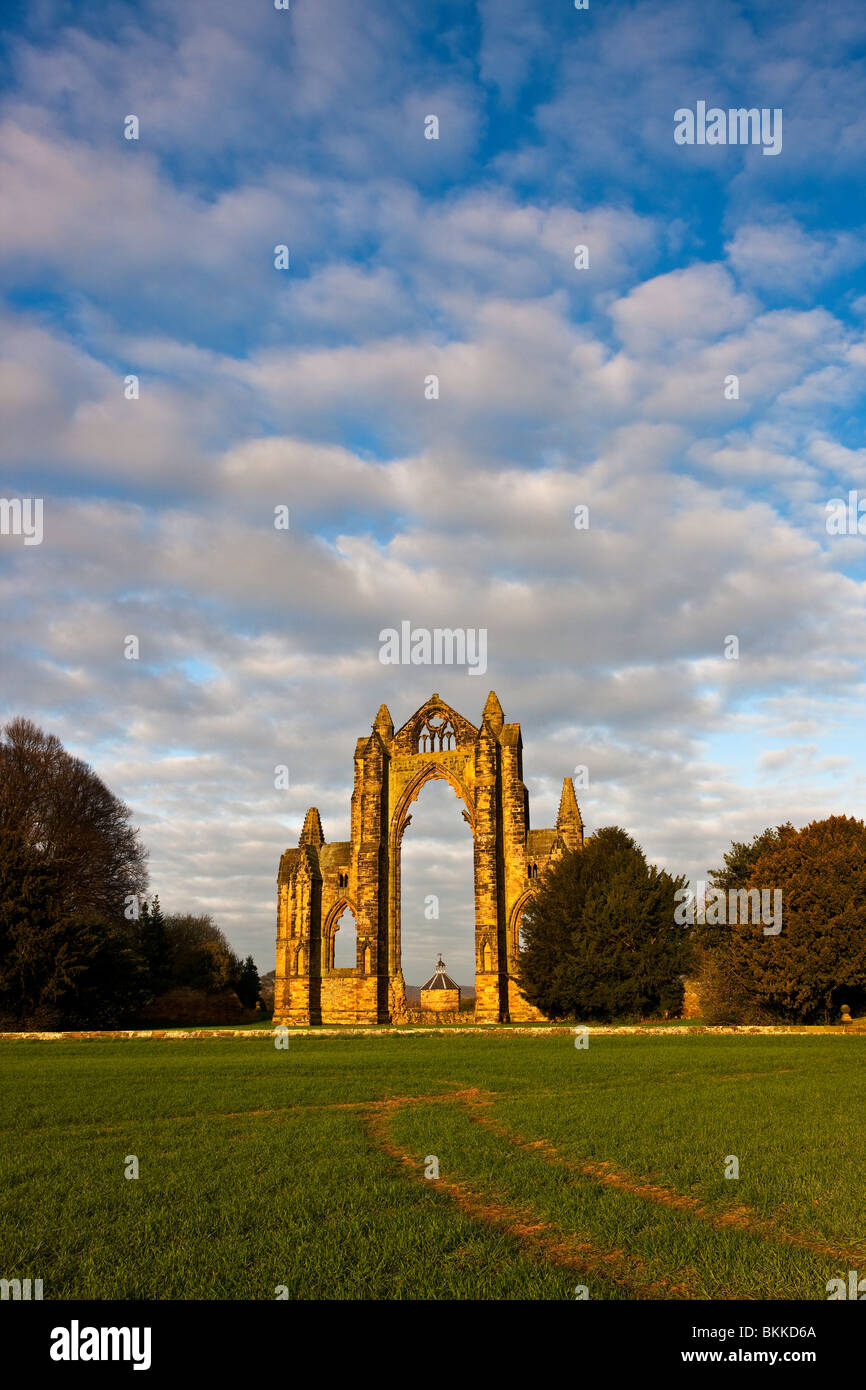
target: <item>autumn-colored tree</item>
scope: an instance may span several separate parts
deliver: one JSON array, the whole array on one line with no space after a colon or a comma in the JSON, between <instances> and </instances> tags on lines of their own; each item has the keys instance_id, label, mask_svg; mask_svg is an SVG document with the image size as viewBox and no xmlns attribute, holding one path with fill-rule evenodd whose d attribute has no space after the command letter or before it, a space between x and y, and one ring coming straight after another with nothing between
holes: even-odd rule
<instances>
[{"instance_id":1,"label":"autumn-colored tree","mask_svg":"<svg viewBox=\"0 0 866 1390\"><path fill-rule=\"evenodd\" d=\"M793 829L791 822L775 827L769 827L754 836L751 842L732 842L731 849L723 855L724 867L710 870L708 876L711 884L726 891L746 887L755 865L763 853L776 844L784 831Z\"/></svg>"},{"instance_id":2,"label":"autumn-colored tree","mask_svg":"<svg viewBox=\"0 0 866 1390\"><path fill-rule=\"evenodd\" d=\"M762 923L735 923L724 928L709 953L705 984L713 1018L722 1021L812 1022L838 1017L842 1003L848 1003L855 1013L866 1007L866 823L846 816L832 816L797 830L789 824L765 833L760 851L748 867L745 883L737 882L729 886L782 892L782 932L767 936Z\"/></svg>"},{"instance_id":3,"label":"autumn-colored tree","mask_svg":"<svg viewBox=\"0 0 866 1390\"><path fill-rule=\"evenodd\" d=\"M526 999L549 1017L605 1020L678 1014L683 1002L683 977L691 962L690 936L674 921L675 893L686 881L648 864L640 848L624 830L612 826L597 832L579 851L568 852L539 879L537 889L523 917L517 977Z\"/></svg>"}]
</instances>

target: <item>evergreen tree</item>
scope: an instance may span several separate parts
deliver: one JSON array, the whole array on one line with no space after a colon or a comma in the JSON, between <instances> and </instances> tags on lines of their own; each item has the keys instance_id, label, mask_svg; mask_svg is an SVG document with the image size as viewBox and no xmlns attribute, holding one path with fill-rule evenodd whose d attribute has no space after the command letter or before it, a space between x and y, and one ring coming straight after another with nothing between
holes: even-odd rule
<instances>
[{"instance_id":1,"label":"evergreen tree","mask_svg":"<svg viewBox=\"0 0 866 1390\"><path fill-rule=\"evenodd\" d=\"M157 894L149 906L146 899L142 904L139 922L138 939L139 950L148 975L149 992L155 996L167 990L172 982L172 960L171 945L165 919L160 906L159 896Z\"/></svg>"},{"instance_id":2,"label":"evergreen tree","mask_svg":"<svg viewBox=\"0 0 866 1390\"><path fill-rule=\"evenodd\" d=\"M254 1008L259 997L260 989L260 981L253 957L248 955L241 968L236 987L236 991L241 1002L245 1007L250 1009Z\"/></svg>"},{"instance_id":3,"label":"evergreen tree","mask_svg":"<svg viewBox=\"0 0 866 1390\"><path fill-rule=\"evenodd\" d=\"M618 826L602 829L578 851L568 852L544 874L522 921L522 949L518 961L518 982L527 999L550 1018L572 1017L602 1020L679 1013L683 998L683 977L692 959L691 939L674 921L675 893L686 882L650 865L632 838Z\"/></svg>"}]
</instances>

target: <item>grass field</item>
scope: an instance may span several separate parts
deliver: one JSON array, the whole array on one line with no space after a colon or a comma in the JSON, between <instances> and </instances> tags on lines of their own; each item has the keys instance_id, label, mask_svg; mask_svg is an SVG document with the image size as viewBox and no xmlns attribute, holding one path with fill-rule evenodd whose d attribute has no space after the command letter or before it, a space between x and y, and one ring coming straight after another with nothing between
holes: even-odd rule
<instances>
[{"instance_id":1,"label":"grass field","mask_svg":"<svg viewBox=\"0 0 866 1390\"><path fill-rule=\"evenodd\" d=\"M273 1298L279 1285L294 1299L571 1299L582 1284L593 1299L826 1298L826 1280L866 1268L865 1037L595 1037L580 1051L570 1037L395 1035L374 1038L293 1036L286 1051L266 1040L57 1042L0 1044L0 1277L42 1278L47 1298ZM728 1154L739 1158L739 1180L723 1177ZM139 1179L123 1178L128 1154L139 1159ZM438 1158L439 1180L424 1178L427 1156Z\"/></svg>"}]
</instances>

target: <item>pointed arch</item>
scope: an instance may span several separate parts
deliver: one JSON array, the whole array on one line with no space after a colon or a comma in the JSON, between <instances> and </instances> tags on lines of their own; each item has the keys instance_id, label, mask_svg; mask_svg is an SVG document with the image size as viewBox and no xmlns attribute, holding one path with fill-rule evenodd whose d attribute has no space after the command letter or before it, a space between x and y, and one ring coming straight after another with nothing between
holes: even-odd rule
<instances>
[{"instance_id":1,"label":"pointed arch","mask_svg":"<svg viewBox=\"0 0 866 1390\"><path fill-rule=\"evenodd\" d=\"M357 907L348 895L342 895L330 910L324 923L322 935L322 945L323 969L327 972L337 969L355 968L357 959L352 960L351 965L339 967L335 965L335 951L337 934L340 921L347 909L351 914L355 924L355 939L357 947L357 938L359 918Z\"/></svg>"},{"instance_id":2,"label":"pointed arch","mask_svg":"<svg viewBox=\"0 0 866 1390\"><path fill-rule=\"evenodd\" d=\"M520 953L520 924L525 910L533 898L533 891L528 889L520 896L512 909L509 920L508 935L508 945L511 961L516 961Z\"/></svg>"},{"instance_id":3,"label":"pointed arch","mask_svg":"<svg viewBox=\"0 0 866 1390\"><path fill-rule=\"evenodd\" d=\"M356 970L358 966L359 926L357 915L348 905L334 924L330 944L330 965L333 970Z\"/></svg>"},{"instance_id":4,"label":"pointed arch","mask_svg":"<svg viewBox=\"0 0 866 1390\"><path fill-rule=\"evenodd\" d=\"M465 780L449 765L436 759L414 767L396 802L390 819L389 949L393 959L399 962L401 973L404 967L404 932L403 909L407 905L410 944L416 936L419 924L425 941L424 955L437 948L435 942L429 945L429 933L437 931L427 923L439 916L440 881L430 877L431 865L427 855L422 862L417 845L404 856L404 832L414 819L409 813L428 784L433 782L446 783L440 798L431 794L431 799L450 816L459 809L469 830L468 838L459 820L460 846L453 846L457 862L452 866L462 880L464 892L460 894L464 903L474 905L477 892L476 870L477 866L474 821L474 797ZM413 893L411 910L403 892L404 857L411 868ZM420 923L421 895L424 902L424 923ZM448 788L456 799L457 806L448 795Z\"/></svg>"},{"instance_id":5,"label":"pointed arch","mask_svg":"<svg viewBox=\"0 0 866 1390\"><path fill-rule=\"evenodd\" d=\"M463 801L465 809L464 816L474 836L474 802L468 790L461 780L451 768L439 763L430 763L421 768L418 773L405 789L392 816L390 837L393 848L397 849L409 819L407 815L408 808L417 798L426 783L433 780L445 780L450 784L457 797Z\"/></svg>"}]
</instances>

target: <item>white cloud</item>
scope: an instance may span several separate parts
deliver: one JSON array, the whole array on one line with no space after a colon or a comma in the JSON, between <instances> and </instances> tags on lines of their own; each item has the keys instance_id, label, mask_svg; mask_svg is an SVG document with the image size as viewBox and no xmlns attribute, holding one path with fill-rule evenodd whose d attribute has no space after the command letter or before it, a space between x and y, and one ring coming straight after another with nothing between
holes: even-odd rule
<instances>
[{"instance_id":1,"label":"white cloud","mask_svg":"<svg viewBox=\"0 0 866 1390\"><path fill-rule=\"evenodd\" d=\"M861 718L864 591L848 548L828 546L820 511L827 487L857 486L864 451L853 445L866 351L860 337L814 299L817 286L854 272L863 258L860 230L816 231L772 202L793 170L814 168L827 146L849 174L859 168L861 81L849 67L831 101L839 38L810 6L785 14L769 47L739 10L719 21L709 44L698 6L634 6L583 32L579 12L540 16L510 3L481 5L480 86L464 17L420 52L413 9L327 0L282 15L215 0L206 9L160 4L116 41L63 26L40 46L18 43L0 130L0 285L9 292L0 369L3 487L45 494L45 543L29 549L0 537L4 712L34 716L94 763L140 818L165 907L211 909L265 970L272 963L275 866L311 804L320 806L329 840L347 837L352 751L385 698L399 724L435 689L477 723L489 685L523 727L534 826L553 823L563 776L586 762L592 782L580 799L588 825L626 824L653 859L694 876L769 823L864 807ZM453 796L429 789L407 836L406 881L441 884L443 916L435 931L410 904L419 953L441 948L461 979L471 971L464 829ZM672 111L698 91L724 99L733 74L786 102L784 166L734 150L725 163L672 146ZM377 632L407 617L420 626L487 626L490 668L484 682L454 670L382 667ZM694 207L670 188L686 167L723 192L724 261ZM498 148L491 123L532 85L532 112ZM140 145L122 142L119 122L130 109L142 117ZM281 279L271 264L274 244L290 244L293 271ZM122 399L125 373L141 374L141 401ZM441 141L423 141L423 116L439 115ZM123 637L140 636L141 661L123 660ZM723 400L727 373L740 375L740 402ZM274 531L273 507L290 506L291 530ZM274 764L290 765L289 791L274 790ZM574 530L575 505L590 506L590 531ZM574 269L575 244L590 246L590 270ZM864 25L853 9L842 26L853 41ZM439 376L440 399L425 400L424 377ZM740 636L739 662L722 653L729 633Z\"/></svg>"}]
</instances>

